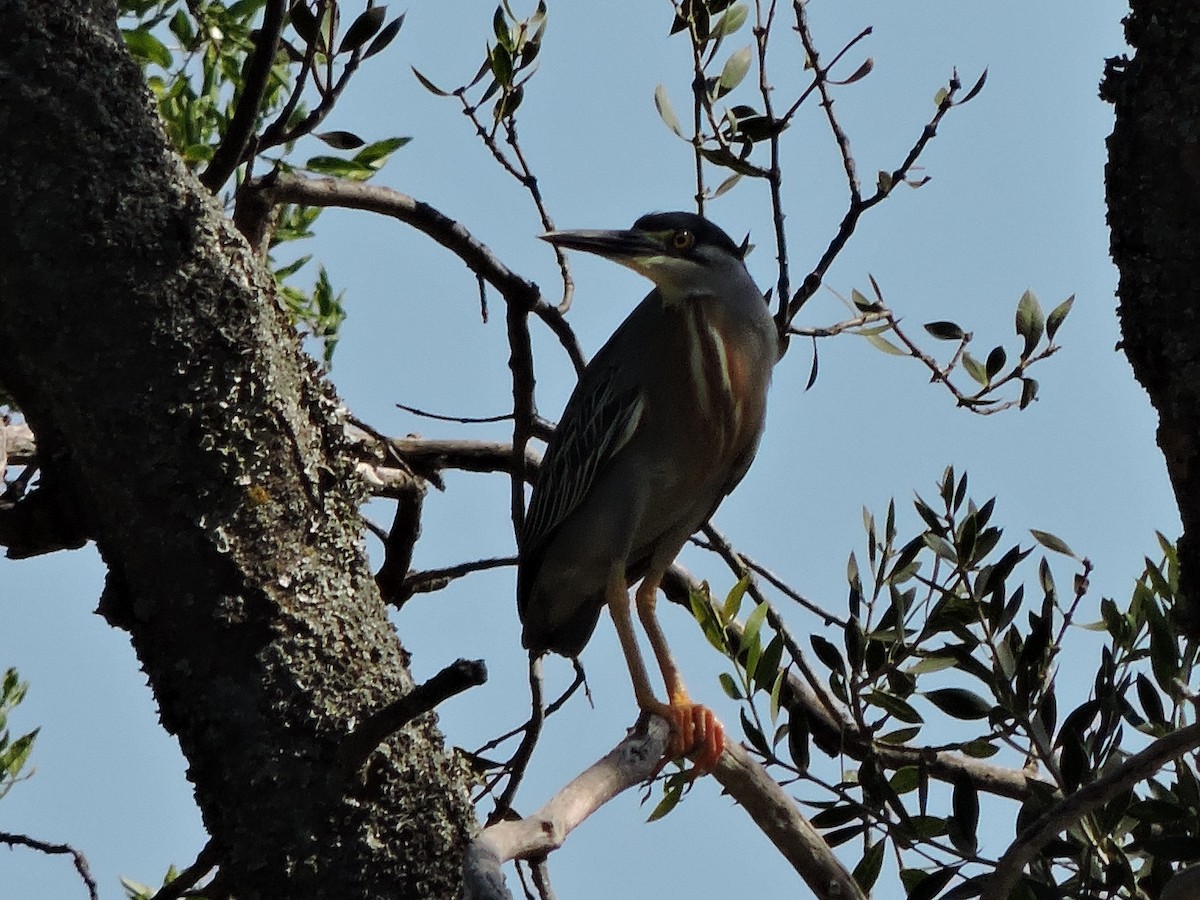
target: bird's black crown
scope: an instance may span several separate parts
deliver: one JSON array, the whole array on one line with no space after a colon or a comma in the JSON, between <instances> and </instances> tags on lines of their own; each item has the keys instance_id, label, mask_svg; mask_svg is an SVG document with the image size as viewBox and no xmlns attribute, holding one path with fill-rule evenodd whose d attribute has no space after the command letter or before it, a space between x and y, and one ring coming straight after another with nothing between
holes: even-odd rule
<instances>
[{"instance_id":1,"label":"bird's black crown","mask_svg":"<svg viewBox=\"0 0 1200 900\"><path fill-rule=\"evenodd\" d=\"M698 214L682 211L674 212L658 212L646 214L638 219L633 226L633 231L654 232L689 230L694 237L696 246L715 246L739 258L743 257L743 248L737 244L719 227Z\"/></svg>"}]
</instances>

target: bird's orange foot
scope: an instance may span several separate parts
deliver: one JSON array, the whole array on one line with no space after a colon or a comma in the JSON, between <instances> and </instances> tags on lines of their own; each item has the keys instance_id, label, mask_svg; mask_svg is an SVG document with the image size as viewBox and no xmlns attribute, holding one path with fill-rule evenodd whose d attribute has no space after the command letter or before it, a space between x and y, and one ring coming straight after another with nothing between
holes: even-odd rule
<instances>
[{"instance_id":1,"label":"bird's orange foot","mask_svg":"<svg viewBox=\"0 0 1200 900\"><path fill-rule=\"evenodd\" d=\"M666 705L660 713L669 721L671 732L663 761L687 756L695 765L694 771L697 776L712 770L723 752L724 734L723 726L711 710L700 704L687 702Z\"/></svg>"}]
</instances>

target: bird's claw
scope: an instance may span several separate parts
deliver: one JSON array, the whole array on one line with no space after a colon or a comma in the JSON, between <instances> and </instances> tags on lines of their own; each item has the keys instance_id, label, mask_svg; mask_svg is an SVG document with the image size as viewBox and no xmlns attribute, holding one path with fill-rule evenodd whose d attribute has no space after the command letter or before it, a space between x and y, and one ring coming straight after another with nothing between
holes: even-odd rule
<instances>
[{"instance_id":1,"label":"bird's claw","mask_svg":"<svg viewBox=\"0 0 1200 900\"><path fill-rule=\"evenodd\" d=\"M724 728L713 712L702 704L689 703L671 704L662 711L670 726L670 736L664 756L664 761L686 757L695 764L691 775L695 777L713 770L722 753L724 745Z\"/></svg>"}]
</instances>

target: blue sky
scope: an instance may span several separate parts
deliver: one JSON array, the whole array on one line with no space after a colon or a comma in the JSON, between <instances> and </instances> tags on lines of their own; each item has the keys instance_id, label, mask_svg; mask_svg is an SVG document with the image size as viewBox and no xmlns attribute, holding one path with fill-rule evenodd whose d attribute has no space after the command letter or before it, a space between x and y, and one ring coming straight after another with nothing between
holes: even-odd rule
<instances>
[{"instance_id":1,"label":"blue sky","mask_svg":"<svg viewBox=\"0 0 1200 900\"><path fill-rule=\"evenodd\" d=\"M951 318L976 334L981 353L998 342L1014 351L1013 312L1021 292L1032 288L1047 309L1076 294L1058 355L1037 367L1042 398L1026 411L981 418L959 410L916 362L883 355L852 335L821 342L820 378L807 392L810 348L799 340L777 370L760 459L713 520L737 545L834 613L844 611L846 557L863 546L861 507L881 512L893 496L910 531L912 493L929 494L946 464L969 473L974 498L998 497L996 519L1014 541L1036 528L1056 533L1097 564L1082 618L1093 618L1101 596L1125 599L1145 555L1156 553L1155 529L1174 537L1180 527L1154 436L1155 416L1120 352L1103 201L1104 145L1112 115L1096 96L1104 58L1124 52L1115 0L1046 4L1024 0L999 7L926 0L840 3L812 0L812 27L826 59L868 24L875 33L850 54L843 75L870 54L875 72L835 96L864 181L898 164L932 112L934 95L956 65L967 85L987 66L989 82L977 100L949 115L920 162L931 183L916 191L902 189L868 216L797 323L826 326L846 316L836 295L867 288L869 272L914 335L925 321ZM88 855L105 899L121 897L118 874L153 883L170 863L189 864L204 841L178 749L157 725L153 701L126 638L93 614L104 574L90 549L25 562L0 561L5 626L0 636L0 667L16 665L32 688L11 727L42 727L33 758L36 774L0 802L0 828L75 845ZM682 112L690 79L686 43L668 36L670 3L553 4L539 72L528 88L520 119L521 138L558 227L624 227L646 210L688 208L693 189L690 150L661 124L651 98L662 82ZM510 398L501 299L491 296L492 322L480 323L475 279L439 246L391 221L332 210L309 245L346 296L349 315L331 376L352 411L386 433L505 438L505 429L419 421L393 407L398 402L459 415L501 414ZM556 268L528 199L479 146L453 100L435 98L414 82L409 65L446 87L472 77L492 29L490 2L415 2L394 45L364 68L327 125L373 138L412 135L378 179L458 218L513 268L555 293ZM763 895L797 890L796 876L710 779L667 819L649 826L633 792L610 804L575 833L551 863L560 896L591 897L600 877L612 896L638 896L667 882L678 895L716 896L742 889L749 876ZM394 618L420 680L460 656L486 659L492 680L441 708L447 741L471 749L522 719L528 703L510 570L469 577L441 594L419 596ZM549 722L518 803L528 811L618 741L636 713L612 627L604 620L584 655L596 709L579 700ZM785 135L785 201L794 283L812 266L832 235L846 203L839 157L815 105ZM445 494L431 493L414 565L423 568L512 552L505 478L450 473ZM574 257L577 295L569 320L592 353L649 287L635 275L598 259ZM745 183L712 204L708 214L737 238L749 231L759 248L748 264L764 289L774 281L768 205L761 186ZM0 896L84 896L69 863L22 850L0 853ZM713 703L728 724L738 719L715 680L723 667L681 610L665 609L663 620L695 696ZM538 407L554 418L571 388L570 370L552 338L537 329ZM772 77L781 99L804 83L798 41L782 26L772 48ZM692 549L683 562L723 592L733 580L715 561ZM800 635L820 626L779 600L786 618ZM570 678L565 662L547 666L551 692ZM1004 817L985 845L998 851L1010 827ZM877 897L900 896L884 875ZM368 513L385 525L391 510L379 505ZM727 43L730 51L750 40L745 31Z\"/></svg>"}]
</instances>

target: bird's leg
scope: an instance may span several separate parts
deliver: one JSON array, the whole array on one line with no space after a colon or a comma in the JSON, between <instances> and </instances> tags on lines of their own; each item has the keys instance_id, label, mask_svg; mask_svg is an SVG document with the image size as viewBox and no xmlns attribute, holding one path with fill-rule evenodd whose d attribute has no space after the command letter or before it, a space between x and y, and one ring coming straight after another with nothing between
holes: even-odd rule
<instances>
[{"instance_id":1,"label":"bird's leg","mask_svg":"<svg viewBox=\"0 0 1200 900\"><path fill-rule=\"evenodd\" d=\"M636 597L638 613L654 652L665 682L668 694L668 705L665 717L671 725L671 737L665 756L670 759L690 754L699 772L708 771L714 767L723 750L724 740L723 727L711 710L704 706L691 702L655 613L660 578L646 577L638 587Z\"/></svg>"},{"instance_id":2,"label":"bird's leg","mask_svg":"<svg viewBox=\"0 0 1200 900\"><path fill-rule=\"evenodd\" d=\"M633 628L628 590L622 577L611 578L606 593L606 598L631 677L636 701L640 709L662 714L666 706L655 698Z\"/></svg>"}]
</instances>

